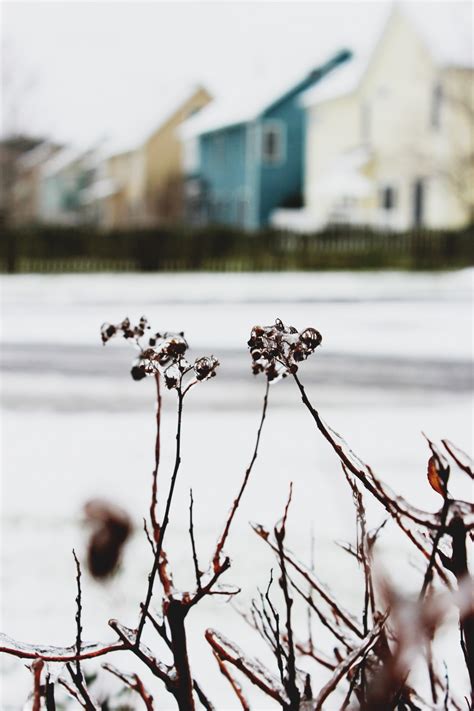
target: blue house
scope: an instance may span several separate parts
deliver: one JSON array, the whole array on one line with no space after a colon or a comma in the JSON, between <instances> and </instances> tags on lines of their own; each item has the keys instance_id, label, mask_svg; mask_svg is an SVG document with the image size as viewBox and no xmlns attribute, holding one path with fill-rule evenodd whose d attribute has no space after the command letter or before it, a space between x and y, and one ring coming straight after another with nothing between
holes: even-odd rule
<instances>
[{"instance_id":1,"label":"blue house","mask_svg":"<svg viewBox=\"0 0 474 711\"><path fill-rule=\"evenodd\" d=\"M184 148L185 194L186 216L188 221L194 224L223 224L252 230L267 226L271 213L278 207L302 207L304 164L305 113L298 100L301 93L318 82L335 67L350 58L351 53L344 49L289 88L265 99L261 94L245 99L240 92L215 101L186 122L181 130Z\"/></svg>"}]
</instances>

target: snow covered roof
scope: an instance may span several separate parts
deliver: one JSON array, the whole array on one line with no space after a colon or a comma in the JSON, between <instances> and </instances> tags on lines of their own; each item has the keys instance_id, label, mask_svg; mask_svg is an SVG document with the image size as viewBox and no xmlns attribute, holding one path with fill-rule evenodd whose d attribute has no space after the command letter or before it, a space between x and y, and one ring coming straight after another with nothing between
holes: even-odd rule
<instances>
[{"instance_id":1,"label":"snow covered roof","mask_svg":"<svg viewBox=\"0 0 474 711\"><path fill-rule=\"evenodd\" d=\"M60 148L58 146L47 141L45 141L23 154L19 159L19 164L21 169L28 170L37 166L46 161L55 152Z\"/></svg>"},{"instance_id":2,"label":"snow covered roof","mask_svg":"<svg viewBox=\"0 0 474 711\"><path fill-rule=\"evenodd\" d=\"M44 177L51 177L73 164L79 161L86 161L91 167L95 165L94 152L91 150L86 150L73 147L66 147L55 154L48 160L44 164L42 169Z\"/></svg>"},{"instance_id":3,"label":"snow covered roof","mask_svg":"<svg viewBox=\"0 0 474 711\"><path fill-rule=\"evenodd\" d=\"M290 75L284 75L282 71L272 71L271 75L259 78L251 77L235 86L203 109L197 114L183 123L179 133L184 140L223 128L255 120L266 109L296 86L306 75L300 69L297 73L293 70ZM332 58L326 56L319 61L320 65ZM306 74L309 75L314 69L314 65Z\"/></svg>"},{"instance_id":4,"label":"snow covered roof","mask_svg":"<svg viewBox=\"0 0 474 711\"><path fill-rule=\"evenodd\" d=\"M472 41L472 28L473 14L471 2L404 2L400 9L413 24L432 55L435 62L441 66L474 67L474 57Z\"/></svg>"},{"instance_id":5,"label":"snow covered roof","mask_svg":"<svg viewBox=\"0 0 474 711\"><path fill-rule=\"evenodd\" d=\"M469 4L464 2L416 2L412 3L407 2L392 6L388 15L374 29L365 46L355 50L353 59L338 66L318 84L304 92L301 97L301 104L307 107L344 96L356 90L363 77L377 46L387 29L395 13L402 12L414 26L422 41L430 52L435 62L441 66L473 66L474 58L470 33L471 10Z\"/></svg>"},{"instance_id":6,"label":"snow covered roof","mask_svg":"<svg viewBox=\"0 0 474 711\"><path fill-rule=\"evenodd\" d=\"M313 87L304 92L301 97L301 104L306 107L344 96L355 91L361 80L369 63L370 56L368 54L360 56L355 55L354 58L334 68L331 73L320 82Z\"/></svg>"},{"instance_id":7,"label":"snow covered roof","mask_svg":"<svg viewBox=\"0 0 474 711\"><path fill-rule=\"evenodd\" d=\"M196 93L203 88L197 84L188 84L178 88L174 86L166 90L151 91L147 99L147 105L142 107L139 112L135 115L134 120L121 130L111 130L109 136L104 142L104 149L107 156L115 155L132 151L141 146L161 127Z\"/></svg>"},{"instance_id":8,"label":"snow covered roof","mask_svg":"<svg viewBox=\"0 0 474 711\"><path fill-rule=\"evenodd\" d=\"M207 107L203 109L196 115L184 122L180 134L183 138L187 138L212 131L232 125L237 125L251 120L259 114L262 104L262 99L259 91L250 92L245 95L237 88L223 96L219 97Z\"/></svg>"}]
</instances>

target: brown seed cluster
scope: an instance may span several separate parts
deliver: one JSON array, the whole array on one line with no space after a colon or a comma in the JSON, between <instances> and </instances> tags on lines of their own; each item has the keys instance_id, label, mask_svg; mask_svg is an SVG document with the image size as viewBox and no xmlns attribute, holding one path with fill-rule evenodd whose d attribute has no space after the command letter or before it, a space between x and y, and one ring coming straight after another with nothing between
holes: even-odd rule
<instances>
[{"instance_id":1,"label":"brown seed cluster","mask_svg":"<svg viewBox=\"0 0 474 711\"><path fill-rule=\"evenodd\" d=\"M322 335L314 328L307 328L300 332L292 326L286 327L280 319L276 319L275 324L268 326L253 326L248 344L252 361L252 370L254 374L264 373L270 382L298 371L298 364L308 358L322 342Z\"/></svg>"},{"instance_id":2,"label":"brown seed cluster","mask_svg":"<svg viewBox=\"0 0 474 711\"><path fill-rule=\"evenodd\" d=\"M120 333L127 339L134 339L140 352L133 364L131 371L132 378L138 381L150 375L162 374L168 389L179 389L183 384L183 377L191 375L196 379L192 382L201 382L215 376L219 362L213 356L197 358L192 365L185 356L189 346L182 332L176 333L166 332L162 333L157 332L148 338L146 344L141 343L146 331L150 329L146 318L142 317L137 326L133 326L128 318L124 319L121 324L113 325L106 323L101 326L101 337L104 345L114 336Z\"/></svg>"},{"instance_id":3,"label":"brown seed cluster","mask_svg":"<svg viewBox=\"0 0 474 711\"><path fill-rule=\"evenodd\" d=\"M118 566L124 545L132 530L132 525L128 514L123 510L106 501L95 499L85 504L84 510L87 521L93 528L88 544L87 557L88 570L95 579L103 579L113 574Z\"/></svg>"},{"instance_id":4,"label":"brown seed cluster","mask_svg":"<svg viewBox=\"0 0 474 711\"><path fill-rule=\"evenodd\" d=\"M133 339L138 340L144 336L146 330L150 329L147 319L143 316L142 316L139 321L138 325L132 325L129 318L127 317L119 324L104 323L101 327L101 338L104 345L114 336L121 333L125 339Z\"/></svg>"}]
</instances>

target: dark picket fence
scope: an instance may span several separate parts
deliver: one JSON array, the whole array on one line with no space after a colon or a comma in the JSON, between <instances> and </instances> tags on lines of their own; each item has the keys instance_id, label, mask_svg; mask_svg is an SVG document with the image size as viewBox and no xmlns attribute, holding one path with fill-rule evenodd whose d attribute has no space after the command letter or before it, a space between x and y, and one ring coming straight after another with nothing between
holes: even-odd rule
<instances>
[{"instance_id":1,"label":"dark picket fence","mask_svg":"<svg viewBox=\"0 0 474 711\"><path fill-rule=\"evenodd\" d=\"M269 230L252 233L221 227L194 229L183 227L163 229L103 232L82 228L41 227L4 232L0 242L0 269L4 272L28 272L51 273L108 271L249 271L392 268L409 269L435 269L454 268L472 265L474 261L474 227L460 231L441 231L419 230L402 233L385 232L338 226L319 233L304 235Z\"/></svg>"}]
</instances>

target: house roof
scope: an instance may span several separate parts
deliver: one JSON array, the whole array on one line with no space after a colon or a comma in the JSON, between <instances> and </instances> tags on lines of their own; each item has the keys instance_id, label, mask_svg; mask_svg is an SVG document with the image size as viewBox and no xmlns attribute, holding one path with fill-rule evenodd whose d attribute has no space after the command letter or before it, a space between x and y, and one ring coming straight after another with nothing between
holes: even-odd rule
<instances>
[{"instance_id":1,"label":"house roof","mask_svg":"<svg viewBox=\"0 0 474 711\"><path fill-rule=\"evenodd\" d=\"M361 80L366 70L371 56L366 53L361 55L355 55L353 59L336 67L322 82L304 92L301 97L301 104L304 106L309 106L338 98L346 95L355 91Z\"/></svg>"},{"instance_id":2,"label":"house roof","mask_svg":"<svg viewBox=\"0 0 474 711\"><path fill-rule=\"evenodd\" d=\"M372 58L377 46L396 12L402 12L414 26L421 39L431 54L436 64L443 67L452 66L473 67L472 41L469 32L471 16L471 9L468 3L453 2L449 4L445 2L404 3L391 6L389 13L378 26L374 26L372 35L364 45L355 51L353 59L338 66L322 81L302 94L301 101L304 106L310 106L347 95L356 90Z\"/></svg>"},{"instance_id":3,"label":"house roof","mask_svg":"<svg viewBox=\"0 0 474 711\"><path fill-rule=\"evenodd\" d=\"M414 25L420 36L427 46L436 63L441 66L474 67L474 58L472 42L472 30L473 12L471 3L465 2L448 2L410 3L406 2L401 5L401 9Z\"/></svg>"},{"instance_id":4,"label":"house roof","mask_svg":"<svg viewBox=\"0 0 474 711\"><path fill-rule=\"evenodd\" d=\"M43 164L42 170L44 177L52 177L76 162L83 160L92 163L94 159L92 150L85 150L73 147L66 147L58 152Z\"/></svg>"},{"instance_id":5,"label":"house roof","mask_svg":"<svg viewBox=\"0 0 474 711\"><path fill-rule=\"evenodd\" d=\"M185 139L254 120L298 85L302 79L301 69L298 73L293 72L291 77L282 76L281 72L274 72L271 77L253 78L248 82L232 88L223 96L217 98L197 114L183 123L180 132L181 137ZM314 66L311 71L306 74L308 78L315 71ZM329 62L336 58L336 54L329 58ZM322 60L320 67L324 66L326 61Z\"/></svg>"},{"instance_id":6,"label":"house roof","mask_svg":"<svg viewBox=\"0 0 474 711\"><path fill-rule=\"evenodd\" d=\"M140 147L179 110L188 101L198 92L204 88L197 84L193 84L178 88L174 87L166 92L162 91L150 92L146 106L136 116L136 121L120 132L112 131L110 135L104 142L104 152L107 157L135 150Z\"/></svg>"},{"instance_id":7,"label":"house roof","mask_svg":"<svg viewBox=\"0 0 474 711\"><path fill-rule=\"evenodd\" d=\"M35 147L22 154L19 159L19 164L21 169L28 170L37 166L49 159L52 155L60 149L59 145L51 143L48 141L43 141Z\"/></svg>"}]
</instances>

